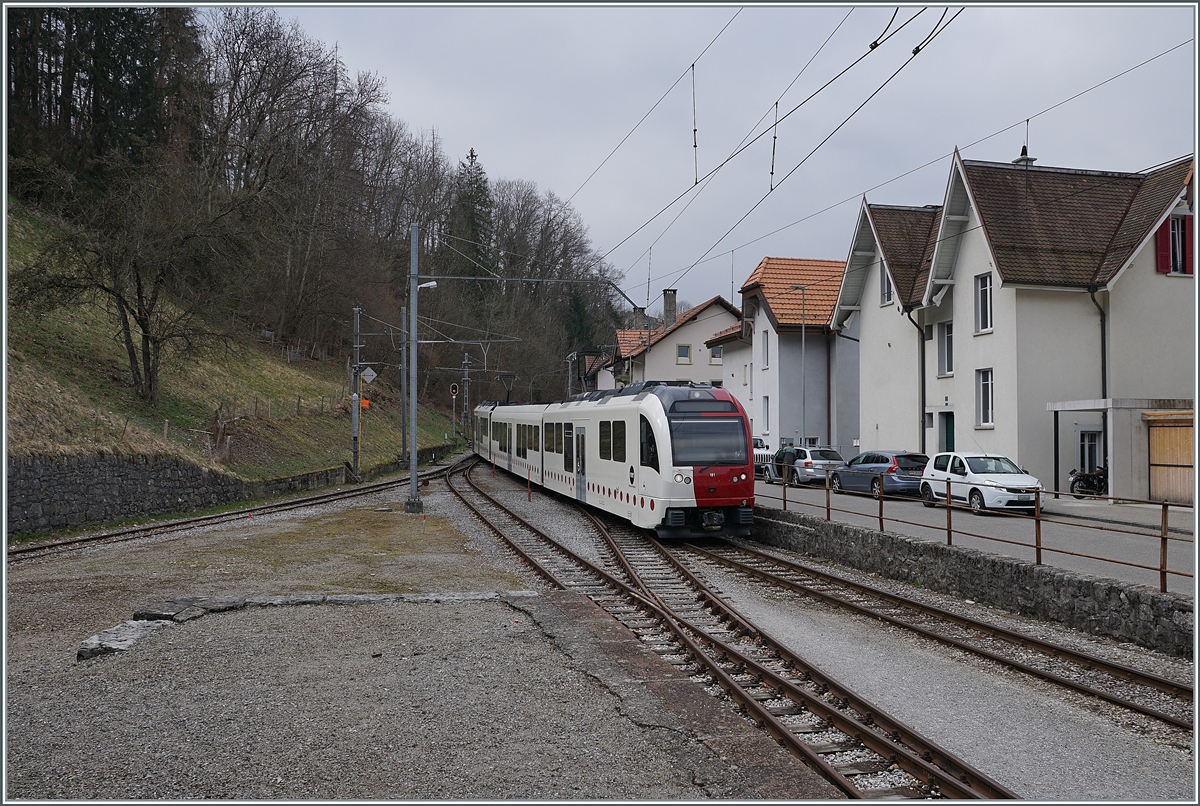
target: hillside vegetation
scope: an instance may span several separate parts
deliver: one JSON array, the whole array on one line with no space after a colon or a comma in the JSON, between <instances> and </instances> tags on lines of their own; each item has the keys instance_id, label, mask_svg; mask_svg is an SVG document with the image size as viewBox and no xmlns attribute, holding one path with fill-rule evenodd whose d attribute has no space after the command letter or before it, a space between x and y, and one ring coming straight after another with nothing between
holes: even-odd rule
<instances>
[{"instance_id":1,"label":"hillside vegetation","mask_svg":"<svg viewBox=\"0 0 1200 806\"><path fill-rule=\"evenodd\" d=\"M251 480L279 477L339 465L351 459L348 356L319 360L292 355L282 346L235 331L228 345L185 356L164 365L161 399L157 410L138 398L130 383L126 359L111 313L95 300L42 312L9 308L6 313L7 447L9 457L77 455L91 453L173 455ZM360 419L360 470L365 471L401 459L401 401L389 379L399 383L398 371L388 368L364 391L371 403ZM10 200L8 220L8 266L18 265L35 247L40 229L38 219L26 208ZM449 413L419 408L419 447L443 444L452 433ZM213 440L218 412L229 438L227 459Z\"/></svg>"}]
</instances>

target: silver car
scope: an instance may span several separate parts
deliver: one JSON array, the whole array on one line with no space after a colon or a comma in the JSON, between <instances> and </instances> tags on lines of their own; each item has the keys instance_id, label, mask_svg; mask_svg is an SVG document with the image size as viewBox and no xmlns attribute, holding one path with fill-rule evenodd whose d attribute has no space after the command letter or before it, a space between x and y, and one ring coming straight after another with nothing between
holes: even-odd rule
<instances>
[{"instance_id":1,"label":"silver car","mask_svg":"<svg viewBox=\"0 0 1200 806\"><path fill-rule=\"evenodd\" d=\"M772 462L767 466L764 478L769 483L780 483L783 479L786 470L788 483L794 484L805 483L818 483L825 485L826 469L832 469L842 464L844 460L836 450L826 447L797 447L789 445L782 448L776 453Z\"/></svg>"}]
</instances>

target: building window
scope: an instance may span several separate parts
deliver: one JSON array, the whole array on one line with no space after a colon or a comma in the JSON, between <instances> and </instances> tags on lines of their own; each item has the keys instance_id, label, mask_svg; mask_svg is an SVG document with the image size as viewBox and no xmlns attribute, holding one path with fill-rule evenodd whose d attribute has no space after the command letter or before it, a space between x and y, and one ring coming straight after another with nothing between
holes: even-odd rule
<instances>
[{"instance_id":1,"label":"building window","mask_svg":"<svg viewBox=\"0 0 1200 806\"><path fill-rule=\"evenodd\" d=\"M953 329L952 320L937 324L938 344L938 376L953 376Z\"/></svg>"},{"instance_id":2,"label":"building window","mask_svg":"<svg viewBox=\"0 0 1200 806\"><path fill-rule=\"evenodd\" d=\"M889 274L884 266L880 263L880 305L887 305L893 303L893 289Z\"/></svg>"},{"instance_id":3,"label":"building window","mask_svg":"<svg viewBox=\"0 0 1200 806\"><path fill-rule=\"evenodd\" d=\"M976 399L976 425L980 427L990 427L994 425L994 403L993 372L991 368L976 370L976 381L975 385Z\"/></svg>"},{"instance_id":4,"label":"building window","mask_svg":"<svg viewBox=\"0 0 1200 806\"><path fill-rule=\"evenodd\" d=\"M974 283L975 317L975 333L990 332L993 328L992 305L992 280L991 273L975 276Z\"/></svg>"},{"instance_id":5,"label":"building window","mask_svg":"<svg viewBox=\"0 0 1200 806\"><path fill-rule=\"evenodd\" d=\"M1161 226L1156 234L1156 268L1159 273L1175 275L1192 275L1194 262L1193 249L1193 226L1194 216L1190 215L1170 216Z\"/></svg>"},{"instance_id":6,"label":"building window","mask_svg":"<svg viewBox=\"0 0 1200 806\"><path fill-rule=\"evenodd\" d=\"M763 396L763 434L770 434L770 400L769 396Z\"/></svg>"},{"instance_id":7,"label":"building window","mask_svg":"<svg viewBox=\"0 0 1200 806\"><path fill-rule=\"evenodd\" d=\"M716 346L711 348L710 349L710 357L709 361L710 365L721 365L723 362L723 346Z\"/></svg>"},{"instance_id":8,"label":"building window","mask_svg":"<svg viewBox=\"0 0 1200 806\"><path fill-rule=\"evenodd\" d=\"M677 344L677 353L676 364L691 364L691 344Z\"/></svg>"},{"instance_id":9,"label":"building window","mask_svg":"<svg viewBox=\"0 0 1200 806\"><path fill-rule=\"evenodd\" d=\"M1100 445L1101 441L1101 431L1084 431L1079 432L1079 468L1084 472L1094 472L1101 463Z\"/></svg>"},{"instance_id":10,"label":"building window","mask_svg":"<svg viewBox=\"0 0 1200 806\"><path fill-rule=\"evenodd\" d=\"M766 370L769 366L769 331L764 329L762 332L762 368Z\"/></svg>"}]
</instances>

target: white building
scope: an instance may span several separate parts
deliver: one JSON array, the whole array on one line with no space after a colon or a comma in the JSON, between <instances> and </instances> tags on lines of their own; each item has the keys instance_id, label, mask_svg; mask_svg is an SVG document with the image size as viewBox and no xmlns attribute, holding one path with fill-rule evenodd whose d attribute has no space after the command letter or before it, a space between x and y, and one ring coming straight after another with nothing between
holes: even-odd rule
<instances>
[{"instance_id":1,"label":"white building","mask_svg":"<svg viewBox=\"0 0 1200 806\"><path fill-rule=\"evenodd\" d=\"M845 265L843 261L765 257L742 285L743 318L739 325L713 335L706 345L724 350L725 386L740 400L752 419L753 434L775 450L787 439L793 444L830 445L848 457L858 452L858 348L853 325L847 332L834 331L830 324Z\"/></svg>"},{"instance_id":2,"label":"white building","mask_svg":"<svg viewBox=\"0 0 1200 806\"><path fill-rule=\"evenodd\" d=\"M1193 284L1193 162L1190 156L1144 175L1041 167L1025 156L1009 164L965 160L955 152L943 204L936 208L895 208L863 204L834 318L834 326L860 320L861 431L864 447L910 447L916 437L928 452L954 448L1004 453L1055 489L1064 489L1069 468L1107 465L1111 496L1190 501L1194 460L1166 462L1154 453L1152 429L1191 409L1195 377L1195 290ZM884 299L890 282L894 298Z\"/></svg>"},{"instance_id":3,"label":"white building","mask_svg":"<svg viewBox=\"0 0 1200 806\"><path fill-rule=\"evenodd\" d=\"M741 318L738 309L719 295L676 315L676 291L667 288L664 293L664 320L669 326L651 331L640 327L616 331L617 349L613 364L613 373L631 383L646 380L673 380L723 384L723 357L721 348L709 349L704 343L715 333L736 324Z\"/></svg>"}]
</instances>

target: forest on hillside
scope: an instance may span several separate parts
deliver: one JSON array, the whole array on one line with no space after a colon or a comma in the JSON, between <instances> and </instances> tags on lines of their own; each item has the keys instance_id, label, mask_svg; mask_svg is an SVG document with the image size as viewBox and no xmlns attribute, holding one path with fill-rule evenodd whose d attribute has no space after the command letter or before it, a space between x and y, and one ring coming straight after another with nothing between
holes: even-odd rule
<instances>
[{"instance_id":1,"label":"forest on hillside","mask_svg":"<svg viewBox=\"0 0 1200 806\"><path fill-rule=\"evenodd\" d=\"M565 386L566 355L610 344L620 317L614 271L592 245L580 214L552 192L520 179L490 180L475 150L454 161L443 152L436 132L416 132L386 111L386 80L373 74L350 75L336 53L270 8L8 8L8 194L37 212L46 225L34 257L9 271L9 304L36 310L90 298L104 303L128 361L129 384L140 399L157 406L161 367L194 351L217 348L234 333L268 335L308 356L341 359L351 353L353 307L363 307L363 360L398 365L402 309L408 305L411 224L418 225L419 271L439 278L437 290L420 296L420 392L461 377L464 354L476 370L472 397L504 395L495 371L515 372L522 395L560 397Z\"/></svg>"}]
</instances>

